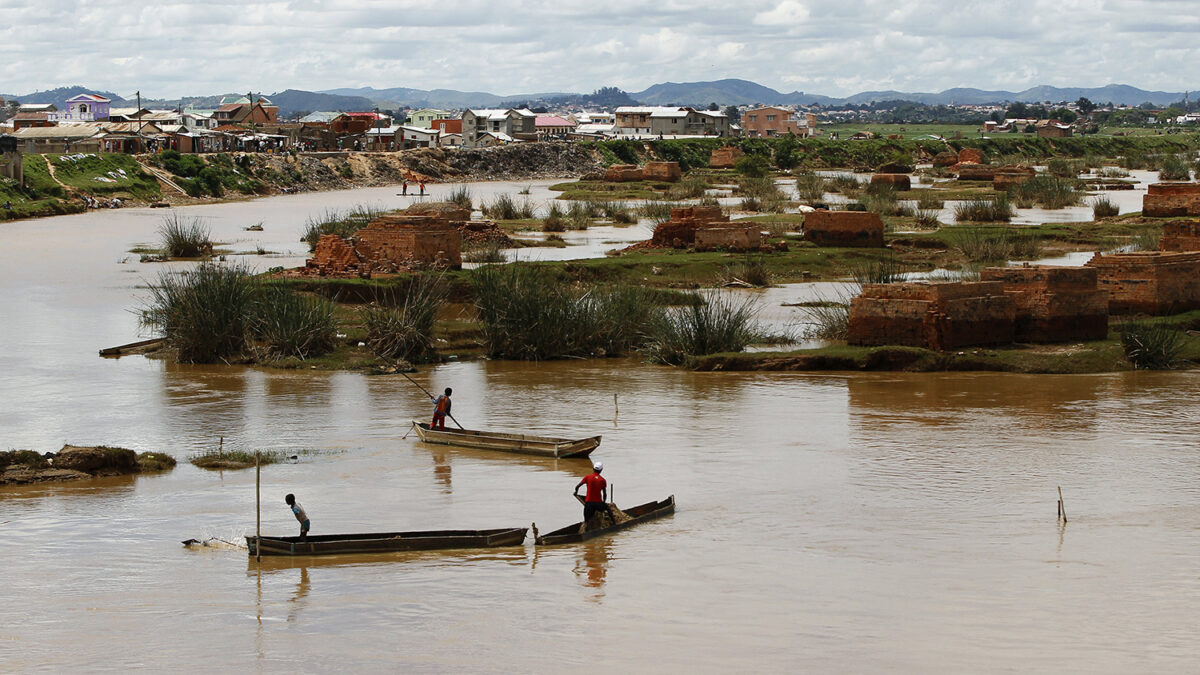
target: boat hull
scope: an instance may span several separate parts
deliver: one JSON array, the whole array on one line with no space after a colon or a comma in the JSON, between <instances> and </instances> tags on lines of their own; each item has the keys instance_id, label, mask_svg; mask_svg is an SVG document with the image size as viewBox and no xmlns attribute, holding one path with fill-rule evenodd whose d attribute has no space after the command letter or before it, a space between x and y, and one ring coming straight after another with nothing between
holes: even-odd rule
<instances>
[{"instance_id":1,"label":"boat hull","mask_svg":"<svg viewBox=\"0 0 1200 675\"><path fill-rule=\"evenodd\" d=\"M625 510L626 514L630 516L630 520L602 528L581 532L582 521L536 537L535 543L540 546L576 543L583 542L598 536L630 527L674 513L675 501L673 494L664 500L650 502Z\"/></svg>"},{"instance_id":2,"label":"boat hull","mask_svg":"<svg viewBox=\"0 0 1200 675\"><path fill-rule=\"evenodd\" d=\"M586 458L601 442L601 435L579 439L570 439L485 431L449 429L430 429L429 423L414 421L413 425L420 439L425 443L438 444L556 458Z\"/></svg>"},{"instance_id":3,"label":"boat hull","mask_svg":"<svg viewBox=\"0 0 1200 675\"><path fill-rule=\"evenodd\" d=\"M319 535L311 535L302 540L298 537L267 537L245 536L250 556L302 556L375 553L468 548L491 548L522 545L527 533L527 528L500 528L487 530L455 530Z\"/></svg>"}]
</instances>

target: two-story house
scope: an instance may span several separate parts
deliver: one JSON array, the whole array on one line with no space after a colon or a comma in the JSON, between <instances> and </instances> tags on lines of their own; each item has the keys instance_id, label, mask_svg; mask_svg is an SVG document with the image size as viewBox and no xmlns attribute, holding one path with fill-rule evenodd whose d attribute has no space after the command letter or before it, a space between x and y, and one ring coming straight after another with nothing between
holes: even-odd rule
<instances>
[{"instance_id":1,"label":"two-story house","mask_svg":"<svg viewBox=\"0 0 1200 675\"><path fill-rule=\"evenodd\" d=\"M447 111L436 109L421 109L408 112L408 118L407 125L427 129L432 128L432 121L452 118L453 114Z\"/></svg>"},{"instance_id":2,"label":"two-story house","mask_svg":"<svg viewBox=\"0 0 1200 675\"><path fill-rule=\"evenodd\" d=\"M631 106L617 107L615 114L615 131L616 135L642 136L731 136L731 127L727 116L722 112L716 111L698 110L689 107Z\"/></svg>"},{"instance_id":3,"label":"two-story house","mask_svg":"<svg viewBox=\"0 0 1200 675\"><path fill-rule=\"evenodd\" d=\"M492 145L496 142L533 141L537 139L536 119L537 115L528 109L467 109L463 115L463 147L480 147L484 145ZM491 141L484 138L489 136Z\"/></svg>"},{"instance_id":4,"label":"two-story house","mask_svg":"<svg viewBox=\"0 0 1200 675\"><path fill-rule=\"evenodd\" d=\"M759 107L747 111L742 115L741 124L744 134L750 137L771 137L791 135L802 136L815 136L816 124L816 115L808 112L802 119L793 111L776 107Z\"/></svg>"}]
</instances>

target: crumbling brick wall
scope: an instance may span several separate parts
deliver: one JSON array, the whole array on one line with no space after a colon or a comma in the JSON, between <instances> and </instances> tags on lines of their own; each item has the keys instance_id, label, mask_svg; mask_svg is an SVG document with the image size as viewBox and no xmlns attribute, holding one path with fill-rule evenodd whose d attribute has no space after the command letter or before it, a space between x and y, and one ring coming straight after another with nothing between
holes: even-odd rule
<instances>
[{"instance_id":1,"label":"crumbling brick wall","mask_svg":"<svg viewBox=\"0 0 1200 675\"><path fill-rule=\"evenodd\" d=\"M1167 217L1200 216L1200 183L1164 182L1149 185L1147 193L1143 198L1143 204L1142 215L1150 217Z\"/></svg>"},{"instance_id":2,"label":"crumbling brick wall","mask_svg":"<svg viewBox=\"0 0 1200 675\"><path fill-rule=\"evenodd\" d=\"M678 162L646 162L642 170L642 173L645 180L649 180L667 182L677 182L683 177Z\"/></svg>"},{"instance_id":3,"label":"crumbling brick wall","mask_svg":"<svg viewBox=\"0 0 1200 675\"><path fill-rule=\"evenodd\" d=\"M959 151L957 158L957 163L968 164L983 164L983 156L980 150L973 148L964 148Z\"/></svg>"},{"instance_id":4,"label":"crumbling brick wall","mask_svg":"<svg viewBox=\"0 0 1200 675\"><path fill-rule=\"evenodd\" d=\"M934 156L932 160L933 166L938 167L948 167L959 163L958 154L951 151L944 151Z\"/></svg>"},{"instance_id":5,"label":"crumbling brick wall","mask_svg":"<svg viewBox=\"0 0 1200 675\"><path fill-rule=\"evenodd\" d=\"M1163 224L1163 234L1160 241L1160 251L1187 252L1200 251L1200 221L1176 221Z\"/></svg>"},{"instance_id":6,"label":"crumbling brick wall","mask_svg":"<svg viewBox=\"0 0 1200 675\"><path fill-rule=\"evenodd\" d=\"M744 154L740 147L732 146L728 146L715 149L711 152L709 168L722 168L727 169L735 167L737 160L741 158Z\"/></svg>"},{"instance_id":7,"label":"crumbling brick wall","mask_svg":"<svg viewBox=\"0 0 1200 675\"><path fill-rule=\"evenodd\" d=\"M1200 308L1200 252L1153 252L1142 252L1106 254L1097 253L1085 265L1097 269L1100 287L1109 292L1109 313L1113 315L1143 314L1164 315Z\"/></svg>"},{"instance_id":8,"label":"crumbling brick wall","mask_svg":"<svg viewBox=\"0 0 1200 675\"><path fill-rule=\"evenodd\" d=\"M335 234L324 234L318 240L312 258L307 260L303 273L320 276L334 276L357 275L360 269L361 261L354 248L352 243Z\"/></svg>"},{"instance_id":9,"label":"crumbling brick wall","mask_svg":"<svg viewBox=\"0 0 1200 675\"><path fill-rule=\"evenodd\" d=\"M951 167L957 174L959 180L986 181L995 181L996 169L988 165L978 164L960 164Z\"/></svg>"},{"instance_id":10,"label":"crumbling brick wall","mask_svg":"<svg viewBox=\"0 0 1200 675\"><path fill-rule=\"evenodd\" d=\"M880 173L872 176L871 181L871 185L884 185L889 186L897 191L907 191L911 190L911 180L909 175L900 173Z\"/></svg>"},{"instance_id":11,"label":"crumbling brick wall","mask_svg":"<svg viewBox=\"0 0 1200 675\"><path fill-rule=\"evenodd\" d=\"M726 224L712 223L695 229L694 242L695 250L702 251L719 249L738 252L757 250L762 247L762 237L760 227L756 224L744 224L732 223Z\"/></svg>"},{"instance_id":12,"label":"crumbling brick wall","mask_svg":"<svg viewBox=\"0 0 1200 675\"><path fill-rule=\"evenodd\" d=\"M937 350L944 350L973 345L1005 344L1013 342L1016 311L1013 299L1004 293L1001 282L963 282L866 284L859 296L851 300L848 343L855 345L905 345Z\"/></svg>"},{"instance_id":13,"label":"crumbling brick wall","mask_svg":"<svg viewBox=\"0 0 1200 675\"><path fill-rule=\"evenodd\" d=\"M861 247L880 248L884 247L884 224L877 214L869 212L817 210L806 214L804 219L803 236L805 240L813 242L819 246L838 247Z\"/></svg>"},{"instance_id":14,"label":"crumbling brick wall","mask_svg":"<svg viewBox=\"0 0 1200 675\"><path fill-rule=\"evenodd\" d=\"M695 244L696 231L699 227L713 223L728 222L730 218L723 214L719 206L695 206L671 209L671 216L669 220L659 224L655 229L651 241L653 246L683 248Z\"/></svg>"},{"instance_id":15,"label":"crumbling brick wall","mask_svg":"<svg viewBox=\"0 0 1200 675\"><path fill-rule=\"evenodd\" d=\"M987 268L981 271L981 280L1002 282L1004 293L1013 299L1015 308L1015 339L1020 342L1044 343L1104 339L1108 332L1108 291L1099 287L1097 269L1084 267L1039 266L1023 266Z\"/></svg>"},{"instance_id":16,"label":"crumbling brick wall","mask_svg":"<svg viewBox=\"0 0 1200 675\"><path fill-rule=\"evenodd\" d=\"M604 173L604 181L611 182L630 182L643 180L644 176L643 170L635 165L612 165L607 167Z\"/></svg>"},{"instance_id":17,"label":"crumbling brick wall","mask_svg":"<svg viewBox=\"0 0 1200 675\"><path fill-rule=\"evenodd\" d=\"M461 234L458 228L446 219L432 216L394 215L377 218L361 229L348 241L334 235L324 235L319 241L313 258L307 261L304 273L325 276L368 275L376 272L390 273L405 269L433 266L461 268Z\"/></svg>"}]
</instances>

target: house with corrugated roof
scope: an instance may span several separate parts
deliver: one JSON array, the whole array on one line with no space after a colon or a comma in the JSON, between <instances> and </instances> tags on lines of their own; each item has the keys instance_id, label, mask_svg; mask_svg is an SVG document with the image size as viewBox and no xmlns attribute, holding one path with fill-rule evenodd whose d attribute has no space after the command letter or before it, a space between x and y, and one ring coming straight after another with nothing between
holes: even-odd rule
<instances>
[{"instance_id":1,"label":"house with corrugated roof","mask_svg":"<svg viewBox=\"0 0 1200 675\"><path fill-rule=\"evenodd\" d=\"M663 137L696 136L731 136L731 128L728 118L724 113L717 111L698 110L688 107L634 106L623 106L616 109L615 133L619 135L632 136L659 136Z\"/></svg>"},{"instance_id":2,"label":"house with corrugated roof","mask_svg":"<svg viewBox=\"0 0 1200 675\"><path fill-rule=\"evenodd\" d=\"M538 115L535 120L535 125L539 138L544 138L548 136L564 136L574 130L576 124L568 119L555 115Z\"/></svg>"},{"instance_id":3,"label":"house with corrugated roof","mask_svg":"<svg viewBox=\"0 0 1200 675\"><path fill-rule=\"evenodd\" d=\"M52 119L59 122L81 122L102 121L108 119L111 99L94 94L82 93L66 100L66 111L52 114Z\"/></svg>"},{"instance_id":4,"label":"house with corrugated roof","mask_svg":"<svg viewBox=\"0 0 1200 675\"><path fill-rule=\"evenodd\" d=\"M537 141L536 114L527 109L467 109L463 115L463 146L468 147L478 147L518 141ZM484 140L484 134L491 134L490 140Z\"/></svg>"},{"instance_id":5,"label":"house with corrugated roof","mask_svg":"<svg viewBox=\"0 0 1200 675\"><path fill-rule=\"evenodd\" d=\"M453 113L444 110L436 109L419 109L408 112L408 125L410 126L428 129L432 127L433 120L450 119L454 117Z\"/></svg>"}]
</instances>

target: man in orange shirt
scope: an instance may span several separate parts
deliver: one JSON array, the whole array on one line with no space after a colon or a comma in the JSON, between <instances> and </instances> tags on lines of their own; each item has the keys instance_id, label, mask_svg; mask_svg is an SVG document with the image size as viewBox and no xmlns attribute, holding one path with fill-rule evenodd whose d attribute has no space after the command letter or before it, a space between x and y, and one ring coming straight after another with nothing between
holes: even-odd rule
<instances>
[{"instance_id":1,"label":"man in orange shirt","mask_svg":"<svg viewBox=\"0 0 1200 675\"><path fill-rule=\"evenodd\" d=\"M578 497L578 488L584 485L588 486L584 503L584 521L589 520L596 512L607 512L606 502L607 488L606 480L601 475L604 465L600 462L595 462L593 468L593 473L586 476L576 485L573 494Z\"/></svg>"},{"instance_id":2,"label":"man in orange shirt","mask_svg":"<svg viewBox=\"0 0 1200 675\"><path fill-rule=\"evenodd\" d=\"M445 430L445 417L450 414L452 402L450 397L452 393L452 389L447 387L442 395L436 399L432 399L435 405L435 409L432 421L430 425L430 429L440 428L440 430Z\"/></svg>"}]
</instances>

